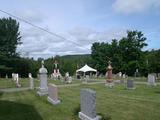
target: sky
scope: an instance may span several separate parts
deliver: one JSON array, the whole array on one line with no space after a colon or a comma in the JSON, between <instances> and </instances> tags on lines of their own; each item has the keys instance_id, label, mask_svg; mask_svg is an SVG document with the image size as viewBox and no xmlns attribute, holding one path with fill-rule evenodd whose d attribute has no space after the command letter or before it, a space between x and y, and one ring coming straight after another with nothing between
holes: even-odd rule
<instances>
[{"instance_id":1,"label":"sky","mask_svg":"<svg viewBox=\"0 0 160 120\"><path fill-rule=\"evenodd\" d=\"M21 18L37 26L44 28L44 29L62 37L55 36L23 22L17 19L20 24L20 32L22 37L21 41L24 43L17 47L17 51L24 57L32 57L36 58L40 57L45 58L51 57L57 55L86 54L91 54L91 49L92 43L97 42L111 42L112 39L119 39L126 36L126 30L135 30L142 31L147 39L148 46L144 50L159 49L160 47L160 0L11 0L0 0L0 9L9 13L13 15ZM5 17L10 17L7 14L0 12L0 18Z\"/></svg>"}]
</instances>

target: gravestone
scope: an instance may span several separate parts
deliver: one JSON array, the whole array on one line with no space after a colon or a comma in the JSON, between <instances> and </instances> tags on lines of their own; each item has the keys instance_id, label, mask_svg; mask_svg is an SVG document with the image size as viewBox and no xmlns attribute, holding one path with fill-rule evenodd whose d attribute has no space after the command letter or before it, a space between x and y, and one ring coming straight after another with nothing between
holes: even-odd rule
<instances>
[{"instance_id":1,"label":"gravestone","mask_svg":"<svg viewBox=\"0 0 160 120\"><path fill-rule=\"evenodd\" d=\"M92 90L88 89L82 89L80 93L80 101L81 105L80 103L81 111L79 113L79 118L82 120L99 120L100 116L97 116L96 113L96 92Z\"/></svg>"},{"instance_id":2,"label":"gravestone","mask_svg":"<svg viewBox=\"0 0 160 120\"><path fill-rule=\"evenodd\" d=\"M56 105L60 103L60 100L58 100L58 90L57 86L53 84L49 84L48 87L48 92L49 96L48 96L47 100L54 105Z\"/></svg>"},{"instance_id":3,"label":"gravestone","mask_svg":"<svg viewBox=\"0 0 160 120\"><path fill-rule=\"evenodd\" d=\"M65 83L68 83L69 77L69 72L66 72L65 75L64 79Z\"/></svg>"},{"instance_id":4,"label":"gravestone","mask_svg":"<svg viewBox=\"0 0 160 120\"><path fill-rule=\"evenodd\" d=\"M34 83L33 78L31 73L28 74L30 81L30 89L34 89Z\"/></svg>"},{"instance_id":5,"label":"gravestone","mask_svg":"<svg viewBox=\"0 0 160 120\"><path fill-rule=\"evenodd\" d=\"M21 85L19 79L19 74L17 73L12 73L12 78L16 85L16 87L21 87Z\"/></svg>"},{"instance_id":6,"label":"gravestone","mask_svg":"<svg viewBox=\"0 0 160 120\"><path fill-rule=\"evenodd\" d=\"M39 96L46 95L48 94L48 90L47 81L47 73L48 73L46 68L44 68L44 61L42 61L42 66L39 70L40 86L37 92L37 93Z\"/></svg>"},{"instance_id":7,"label":"gravestone","mask_svg":"<svg viewBox=\"0 0 160 120\"><path fill-rule=\"evenodd\" d=\"M122 76L122 72L119 72L118 75L120 79Z\"/></svg>"},{"instance_id":8,"label":"gravestone","mask_svg":"<svg viewBox=\"0 0 160 120\"><path fill-rule=\"evenodd\" d=\"M148 76L148 85L151 86L156 86L155 79L156 79L154 75L150 74Z\"/></svg>"},{"instance_id":9,"label":"gravestone","mask_svg":"<svg viewBox=\"0 0 160 120\"><path fill-rule=\"evenodd\" d=\"M127 82L127 89L135 89L134 84L134 80L132 79L128 79Z\"/></svg>"},{"instance_id":10,"label":"gravestone","mask_svg":"<svg viewBox=\"0 0 160 120\"><path fill-rule=\"evenodd\" d=\"M125 73L124 75L123 73L122 78L124 78L125 80L126 76Z\"/></svg>"},{"instance_id":11,"label":"gravestone","mask_svg":"<svg viewBox=\"0 0 160 120\"><path fill-rule=\"evenodd\" d=\"M8 79L8 76L7 73L5 78Z\"/></svg>"},{"instance_id":12,"label":"gravestone","mask_svg":"<svg viewBox=\"0 0 160 120\"><path fill-rule=\"evenodd\" d=\"M114 84L112 77L113 76L112 73L112 69L113 69L111 65L111 61L108 62L109 65L108 65L106 74L107 78L105 86L108 86L109 88L113 88Z\"/></svg>"}]
</instances>

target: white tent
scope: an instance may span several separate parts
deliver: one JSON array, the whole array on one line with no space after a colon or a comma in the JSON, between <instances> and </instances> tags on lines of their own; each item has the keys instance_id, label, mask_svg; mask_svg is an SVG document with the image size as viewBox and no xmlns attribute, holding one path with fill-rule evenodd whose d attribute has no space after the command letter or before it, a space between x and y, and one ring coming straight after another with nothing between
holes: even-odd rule
<instances>
[{"instance_id":1,"label":"white tent","mask_svg":"<svg viewBox=\"0 0 160 120\"><path fill-rule=\"evenodd\" d=\"M75 71L78 72L85 72L83 73L91 71L96 72L97 72L97 70L90 67L86 64L86 65L81 68Z\"/></svg>"}]
</instances>

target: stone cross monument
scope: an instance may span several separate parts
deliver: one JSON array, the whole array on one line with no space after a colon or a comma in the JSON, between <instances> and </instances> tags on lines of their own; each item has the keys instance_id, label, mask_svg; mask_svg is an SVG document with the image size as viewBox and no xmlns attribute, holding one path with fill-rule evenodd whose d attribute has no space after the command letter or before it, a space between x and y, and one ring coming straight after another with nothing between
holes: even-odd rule
<instances>
[{"instance_id":1,"label":"stone cross monument","mask_svg":"<svg viewBox=\"0 0 160 120\"><path fill-rule=\"evenodd\" d=\"M58 79L62 76L61 75L59 69L59 65L57 61L57 60L54 61L54 65L53 70L54 68L52 75L53 78Z\"/></svg>"},{"instance_id":2,"label":"stone cross monument","mask_svg":"<svg viewBox=\"0 0 160 120\"><path fill-rule=\"evenodd\" d=\"M37 92L37 94L41 96L44 95L48 94L48 90L47 81L47 73L48 73L46 68L44 66L44 61L41 62L42 66L39 70L39 76L40 82L40 86Z\"/></svg>"}]
</instances>

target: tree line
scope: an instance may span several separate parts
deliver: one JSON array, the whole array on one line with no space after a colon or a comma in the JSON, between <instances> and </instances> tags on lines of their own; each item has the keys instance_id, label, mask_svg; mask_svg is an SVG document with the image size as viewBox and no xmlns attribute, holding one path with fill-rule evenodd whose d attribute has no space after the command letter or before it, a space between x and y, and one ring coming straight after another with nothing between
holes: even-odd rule
<instances>
[{"instance_id":1,"label":"tree line","mask_svg":"<svg viewBox=\"0 0 160 120\"><path fill-rule=\"evenodd\" d=\"M146 38L141 31L134 30L136 31L127 31L127 36L122 38L118 40L114 38L111 43L105 42L99 43L101 42L96 42L92 44L91 51L91 55L87 54L88 55L77 55L57 56L45 59L45 66L48 70L49 75L53 72L53 65L55 60L57 60L60 67L60 71L64 76L65 72L69 72L71 76L74 75L76 70L86 64L90 65L92 67L97 69L100 73L105 74L109 59L112 63L113 68L113 73L117 73L121 71L122 72L128 75L133 76L137 69L139 74L145 76L149 73L160 73L160 49L158 50L145 51L144 49L147 45ZM21 77L27 77L28 73L32 73L33 77L36 77L38 73L38 70L41 66L41 58L35 60L32 58L25 58L20 56L20 53L15 52L18 45L23 44L21 41L21 37L19 29L19 23L15 20L10 17L8 18L1 18L0 21L0 74L3 78L6 74L11 77L11 73L19 73Z\"/></svg>"}]
</instances>

